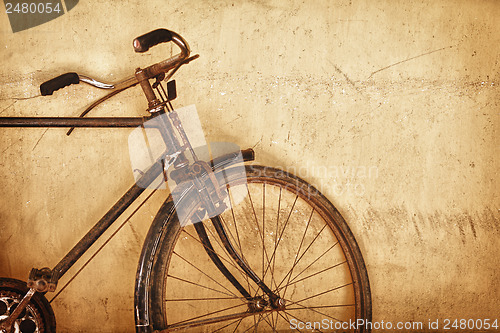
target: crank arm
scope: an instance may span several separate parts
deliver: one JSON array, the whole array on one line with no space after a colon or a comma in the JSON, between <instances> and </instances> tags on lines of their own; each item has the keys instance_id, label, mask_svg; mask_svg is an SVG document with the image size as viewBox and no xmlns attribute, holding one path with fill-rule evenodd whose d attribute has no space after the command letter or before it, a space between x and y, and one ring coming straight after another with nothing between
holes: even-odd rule
<instances>
[{"instance_id":1,"label":"crank arm","mask_svg":"<svg viewBox=\"0 0 500 333\"><path fill-rule=\"evenodd\" d=\"M36 292L36 289L32 288L28 290L28 291L16 308L3 322L0 322L0 332L5 333L9 333L13 332L12 328L15 321L21 313L27 306L33 296Z\"/></svg>"}]
</instances>

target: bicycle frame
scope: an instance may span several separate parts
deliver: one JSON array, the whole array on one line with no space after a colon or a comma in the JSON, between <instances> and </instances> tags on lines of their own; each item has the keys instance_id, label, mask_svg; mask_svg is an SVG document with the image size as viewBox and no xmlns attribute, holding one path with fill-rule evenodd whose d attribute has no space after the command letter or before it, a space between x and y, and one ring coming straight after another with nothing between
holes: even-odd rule
<instances>
[{"instance_id":1,"label":"bicycle frame","mask_svg":"<svg viewBox=\"0 0 500 333\"><path fill-rule=\"evenodd\" d=\"M147 120L151 118L132 117L112 118L101 117L93 118L61 117L0 117L0 127L31 127L58 128L62 127L95 128L127 128L125 127L134 128L140 126Z\"/></svg>"},{"instance_id":2,"label":"bicycle frame","mask_svg":"<svg viewBox=\"0 0 500 333\"><path fill-rule=\"evenodd\" d=\"M63 276L72 266L102 235L140 195L149 185L163 173L163 165L161 160L157 160L149 170L140 178L141 186L134 184L110 209L92 228L67 254L51 271L54 276L52 281L57 285L57 280ZM44 127L48 128L73 127L86 127L97 128L130 127L134 128L142 125L145 120L151 119L151 117L113 118L75 118L68 117L64 118L52 117L0 117L0 127ZM211 161L211 165L226 166L236 162L234 154L228 154ZM242 150L243 161L250 161L254 159L254 155L252 149Z\"/></svg>"},{"instance_id":3,"label":"bicycle frame","mask_svg":"<svg viewBox=\"0 0 500 333\"><path fill-rule=\"evenodd\" d=\"M135 128L140 126L158 129L164 141L166 150L141 177L77 243L52 269L46 267L41 269L33 268L30 273L28 281L29 292L21 302L26 305L35 292L55 291L59 280L127 209L158 177L166 172L165 158L175 155L171 162L179 173L178 180L171 176L177 183L187 179L198 190L200 199L205 210L209 215L226 249L241 268L269 296L274 308L280 307L278 296L274 294L240 258L228 238L221 224L218 216L224 209L223 199L213 172L239 162L254 160L254 151L250 149L227 154L212 160L208 163L198 160L184 131L180 120L170 104L171 96L165 93L159 82L166 78L162 73L165 69L173 70L169 77L183 64L195 59L197 56L189 58L189 46L178 34L172 33L172 40L183 50L180 54L144 69L138 68L135 73L135 80L127 79L125 85L107 95L91 105L80 117L0 117L0 127L68 127L72 129L77 127L98 128ZM110 97L137 84L140 85L148 101L148 110L151 115L147 117L82 118L93 107ZM143 268L147 259L146 246L141 254L136 278L135 299L136 331L141 332L149 332L148 311L148 293L143 282L148 281L150 272ZM262 309L250 307L254 299L248 292L227 269L217 256L213 256L212 246L202 223L196 223L195 227L207 253L216 266L249 302L250 310L256 312ZM191 166L184 153L190 151L195 161ZM156 241L154 233L149 233L144 244ZM216 193L215 199L211 197L206 187L209 183ZM209 179L205 182L197 178L203 174L207 175ZM18 316L13 313L8 317L11 322ZM156 77L156 83L152 86L149 80ZM98 86L103 84L92 79L93 84ZM157 88L158 84L162 88L165 98ZM160 98L159 100L152 88L157 89ZM157 117L166 114L166 108L170 117ZM174 127L181 140L174 135ZM153 118L158 120L151 125ZM151 225L152 230L157 226ZM114 85L109 85L114 90Z\"/></svg>"},{"instance_id":4,"label":"bicycle frame","mask_svg":"<svg viewBox=\"0 0 500 333\"><path fill-rule=\"evenodd\" d=\"M187 42L179 35L173 32L167 31L169 39L181 48L180 53L166 60L143 69L137 68L134 77L130 77L115 85L103 83L90 78L72 73L72 77L77 76L76 84L81 80L97 87L107 89L113 89L112 92L90 105L79 117L0 117L0 127L70 127L68 134L76 127L95 127L99 128L116 127L135 127L142 126L147 120L151 120L164 113L166 103L171 101L168 97L162 103L156 96L149 80L154 78L158 79L155 88L160 84L160 78L165 79L164 72L172 71L169 77L182 65L197 57L188 58L190 51ZM164 170L161 158L141 177L141 186L134 184L73 248L52 270L45 268L40 270L32 269L27 286L40 292L54 291L58 281L89 248L130 205ZM148 101L148 110L152 114L148 117L96 118L82 118L94 107L109 98L137 84L140 85ZM172 126L168 120L161 119L156 122L167 148L166 154L171 154L181 149L178 140L172 135L173 131ZM51 94L56 90L72 83L58 77L42 84L41 89L42 95ZM153 46L159 42L158 40L153 43L142 40L143 35L134 41L134 48L146 46ZM176 167L186 164L185 158L182 154L176 161Z\"/></svg>"},{"instance_id":5,"label":"bicycle frame","mask_svg":"<svg viewBox=\"0 0 500 333\"><path fill-rule=\"evenodd\" d=\"M164 163L160 157L144 174L139 180L140 184L135 183L128 190L104 215L52 269L47 268L39 269L33 268L30 273L29 281L48 281L47 291L55 291L58 281L89 249L104 233L126 210L164 171ZM117 127L133 128L141 125L153 117L113 118L89 118L25 117L0 117L0 127L45 127L49 128L72 127L110 128ZM140 282L144 280L139 275L148 273L139 268L135 293L136 297L135 312L138 318L145 318L147 313L143 296L144 291ZM210 165L216 170L241 162L238 152L221 156L210 161ZM244 162L255 160L253 149L241 150L241 155ZM138 326L142 326L143 321L136 318L138 322ZM139 267L144 267L144 262L139 262ZM145 238L145 244L152 240ZM145 260L145 256L141 256L141 260Z\"/></svg>"}]
</instances>

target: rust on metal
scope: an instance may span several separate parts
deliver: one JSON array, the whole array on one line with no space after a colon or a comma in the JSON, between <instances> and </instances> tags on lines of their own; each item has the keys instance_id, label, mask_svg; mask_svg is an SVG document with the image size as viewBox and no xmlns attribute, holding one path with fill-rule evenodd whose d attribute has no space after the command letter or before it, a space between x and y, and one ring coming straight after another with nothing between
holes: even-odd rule
<instances>
[{"instance_id":1,"label":"rust on metal","mask_svg":"<svg viewBox=\"0 0 500 333\"><path fill-rule=\"evenodd\" d=\"M142 125L148 118L136 117L103 117L87 118L65 117L0 117L0 127L80 127L105 128L112 127L110 128L119 127L137 127Z\"/></svg>"}]
</instances>

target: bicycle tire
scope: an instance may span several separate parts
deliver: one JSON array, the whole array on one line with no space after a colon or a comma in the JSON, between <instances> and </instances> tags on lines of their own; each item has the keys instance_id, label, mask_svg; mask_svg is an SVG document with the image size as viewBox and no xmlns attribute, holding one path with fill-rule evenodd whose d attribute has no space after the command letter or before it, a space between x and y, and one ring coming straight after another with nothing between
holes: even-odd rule
<instances>
[{"instance_id":1,"label":"bicycle tire","mask_svg":"<svg viewBox=\"0 0 500 333\"><path fill-rule=\"evenodd\" d=\"M364 326L353 328L352 323L359 319L371 322L371 295L367 271L359 248L351 231L339 212L318 190L300 178L278 169L259 166L246 166L246 176L238 167L216 173L221 189L228 188L230 194L226 200L229 209L221 215L227 230L241 255L263 281L286 301L285 308L278 310L268 307L267 311L252 312L248 310L248 299L244 299L213 264L193 229L193 225L185 225L185 221L179 221L171 200L167 200L156 216L163 226L155 252L149 265L152 271L149 281L149 321L154 330L190 330L194 332L241 331L252 328L257 331L274 331L293 330L321 323L324 329L342 329L342 331L369 332L368 328ZM265 298L261 290L237 268L219 242L208 219L203 221L214 245L214 250L228 268L255 297ZM194 213L201 206L197 195L192 188L184 197L182 205ZM242 202L236 205L231 201L238 189L247 189Z\"/></svg>"}]
</instances>

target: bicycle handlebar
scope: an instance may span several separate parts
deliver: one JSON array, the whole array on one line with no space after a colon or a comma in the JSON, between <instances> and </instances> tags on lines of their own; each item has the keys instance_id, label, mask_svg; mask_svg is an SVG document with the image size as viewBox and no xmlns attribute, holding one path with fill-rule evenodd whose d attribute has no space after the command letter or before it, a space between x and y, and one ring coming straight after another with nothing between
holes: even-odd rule
<instances>
[{"instance_id":1,"label":"bicycle handlebar","mask_svg":"<svg viewBox=\"0 0 500 333\"><path fill-rule=\"evenodd\" d=\"M158 29L139 37L134 40L134 47L135 49L136 42L144 48L144 47L148 46L148 48L163 42L167 40L160 41L157 36L156 39L150 36L156 36L162 35L166 38L167 33L161 32L157 32L163 30L168 32L170 39L167 41L171 41L174 43L180 48L181 52L174 56L161 62L155 64L143 69L146 78L152 78L160 74L168 71L172 69L178 65L182 63L188 58L190 54L190 50L189 46L185 40L178 34L172 31L164 29ZM138 39L145 37L144 39L146 44L139 44L142 42ZM141 51L136 51L137 52L143 52Z\"/></svg>"},{"instance_id":2,"label":"bicycle handlebar","mask_svg":"<svg viewBox=\"0 0 500 333\"><path fill-rule=\"evenodd\" d=\"M181 64L188 62L193 59L188 59L190 52L189 44L178 34L172 31L165 29L157 29L134 39L133 44L135 52L143 53L147 51L152 47L158 44L171 41L180 48L181 52L172 57L143 69L144 79L148 79L153 78L172 69ZM96 87L106 89L124 90L138 83L137 78L133 76L126 79L122 82L113 85L97 81L86 76L72 72L61 75L43 83L40 86L40 91L42 96L52 95L54 91L63 88L72 84L77 84L81 81Z\"/></svg>"},{"instance_id":3,"label":"bicycle handlebar","mask_svg":"<svg viewBox=\"0 0 500 333\"><path fill-rule=\"evenodd\" d=\"M45 82L40 85L40 91L42 96L52 95L54 91L63 88L72 84L79 84L80 82L84 82L99 88L106 89L114 89L115 87L114 85L101 82L84 75L80 75L73 72L68 73L64 74Z\"/></svg>"}]
</instances>

